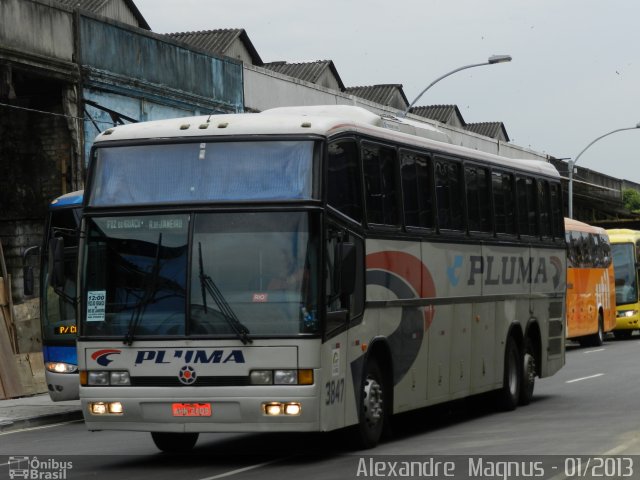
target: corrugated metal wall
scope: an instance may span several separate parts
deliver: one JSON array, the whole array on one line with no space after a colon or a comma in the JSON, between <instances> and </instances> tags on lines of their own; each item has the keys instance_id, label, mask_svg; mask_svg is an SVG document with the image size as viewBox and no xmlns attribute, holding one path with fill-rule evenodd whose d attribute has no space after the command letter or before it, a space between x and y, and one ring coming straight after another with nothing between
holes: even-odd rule
<instances>
[{"instance_id":1,"label":"corrugated metal wall","mask_svg":"<svg viewBox=\"0 0 640 480\"><path fill-rule=\"evenodd\" d=\"M83 14L79 18L79 37L80 54L78 59L84 74L83 98L139 121L152 120L201 114L237 112L243 111L243 71L241 62L228 58L221 58L189 50L162 36ZM86 111L93 121L85 121L84 131L85 143L85 165L88 161L88 154L95 135L113 125L111 117L105 111L88 105Z\"/></svg>"},{"instance_id":2,"label":"corrugated metal wall","mask_svg":"<svg viewBox=\"0 0 640 480\"><path fill-rule=\"evenodd\" d=\"M167 87L194 95L232 111L242 110L242 85L233 85L238 79L242 80L242 63L231 59L223 59L192 51L177 45L157 35L145 34L140 30L104 22L87 16L81 16L80 21L80 62L84 68L121 76L128 81L135 79L146 84ZM214 70L218 75L217 81L222 80L224 87L220 89L213 77Z\"/></svg>"}]
</instances>

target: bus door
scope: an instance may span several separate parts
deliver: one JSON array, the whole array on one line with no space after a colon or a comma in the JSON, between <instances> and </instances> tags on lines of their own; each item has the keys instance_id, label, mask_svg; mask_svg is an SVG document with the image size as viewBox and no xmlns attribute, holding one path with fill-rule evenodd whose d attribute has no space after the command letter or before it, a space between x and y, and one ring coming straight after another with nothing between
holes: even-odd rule
<instances>
[{"instance_id":1,"label":"bus door","mask_svg":"<svg viewBox=\"0 0 640 480\"><path fill-rule=\"evenodd\" d=\"M325 323L321 365L323 366L320 384L321 392L321 416L322 428L326 430L345 426L345 412L349 405L355 411L354 385L359 383L353 376L350 360L352 347L347 331L362 322L364 299L364 248L362 239L346 229L331 223L325 231L324 266L323 270L325 277ZM361 346L356 347L362 354Z\"/></svg>"}]
</instances>

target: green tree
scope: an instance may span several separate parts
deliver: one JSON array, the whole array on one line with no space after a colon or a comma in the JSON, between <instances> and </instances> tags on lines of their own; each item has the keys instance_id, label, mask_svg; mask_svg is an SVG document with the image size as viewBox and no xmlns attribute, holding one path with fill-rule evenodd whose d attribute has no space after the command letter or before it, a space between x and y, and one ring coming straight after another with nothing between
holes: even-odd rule
<instances>
[{"instance_id":1,"label":"green tree","mask_svg":"<svg viewBox=\"0 0 640 480\"><path fill-rule=\"evenodd\" d=\"M640 211L640 192L636 190L632 189L624 189L623 192L623 200L626 208L631 212L636 212Z\"/></svg>"}]
</instances>

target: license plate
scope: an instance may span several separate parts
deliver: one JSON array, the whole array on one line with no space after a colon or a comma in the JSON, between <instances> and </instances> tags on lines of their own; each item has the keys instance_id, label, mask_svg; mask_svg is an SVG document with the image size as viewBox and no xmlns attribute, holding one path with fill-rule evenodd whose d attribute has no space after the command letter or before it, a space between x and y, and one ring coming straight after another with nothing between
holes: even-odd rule
<instances>
[{"instance_id":1,"label":"license plate","mask_svg":"<svg viewBox=\"0 0 640 480\"><path fill-rule=\"evenodd\" d=\"M211 405L208 403L172 403L172 412L174 417L208 417L212 415Z\"/></svg>"}]
</instances>

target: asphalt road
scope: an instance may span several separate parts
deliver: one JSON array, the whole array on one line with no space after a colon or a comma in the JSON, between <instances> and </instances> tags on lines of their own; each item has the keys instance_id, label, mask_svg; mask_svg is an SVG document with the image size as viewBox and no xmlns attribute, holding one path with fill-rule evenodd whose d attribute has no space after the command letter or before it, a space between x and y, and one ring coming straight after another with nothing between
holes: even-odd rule
<instances>
[{"instance_id":1,"label":"asphalt road","mask_svg":"<svg viewBox=\"0 0 640 480\"><path fill-rule=\"evenodd\" d=\"M479 456L497 462L503 459L520 462L520 475L508 478L527 478L526 468L545 468L545 478L567 479L566 470L548 467L554 463L576 468L577 462L572 456L617 455L617 463L611 463L608 473L629 473L624 457L640 454L640 337L634 336L630 341L608 340L603 347L585 349L568 347L566 366L553 377L537 381L534 399L530 405L511 412L496 412L488 398L478 397L401 415L394 419L394 436L373 450L355 452L345 444L343 432L328 434L203 434L191 455L172 456L159 453L148 434L132 432L88 432L82 422L69 423L0 434L0 479L9 478L9 456L37 458L42 472L62 471L60 465L69 462L64 478L189 479L299 479L312 480L375 477L400 477L401 471L385 463L375 476L370 460L388 462L411 461L421 462L424 477L445 478L447 462L468 464L470 456ZM454 478L468 478L469 469L457 466ZM633 465L633 477L640 478L640 456ZM485 478L505 478L486 474L501 472L474 470Z\"/></svg>"}]
</instances>

